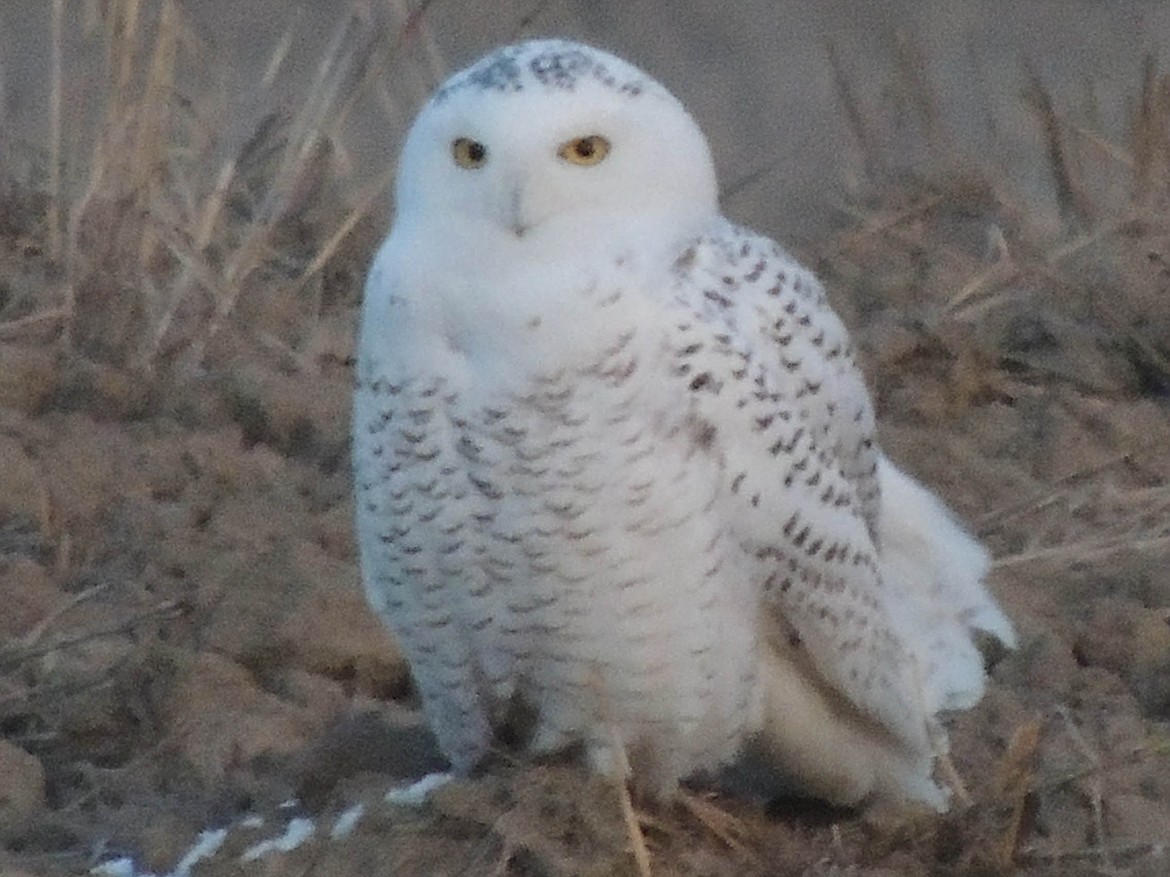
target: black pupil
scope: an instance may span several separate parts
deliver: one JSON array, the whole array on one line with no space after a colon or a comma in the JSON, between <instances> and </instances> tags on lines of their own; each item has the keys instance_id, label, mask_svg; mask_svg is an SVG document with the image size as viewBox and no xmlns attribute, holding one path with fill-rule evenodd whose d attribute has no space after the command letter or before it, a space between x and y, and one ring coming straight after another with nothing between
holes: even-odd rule
<instances>
[{"instance_id":1,"label":"black pupil","mask_svg":"<svg viewBox=\"0 0 1170 877\"><path fill-rule=\"evenodd\" d=\"M575 151L578 156L582 158L589 158L594 154L595 148L594 141L590 138L578 140L575 146Z\"/></svg>"},{"instance_id":2,"label":"black pupil","mask_svg":"<svg viewBox=\"0 0 1170 877\"><path fill-rule=\"evenodd\" d=\"M486 154L486 149L484 145L476 141L470 141L467 146L467 155L470 160L474 162L478 162L483 160Z\"/></svg>"}]
</instances>

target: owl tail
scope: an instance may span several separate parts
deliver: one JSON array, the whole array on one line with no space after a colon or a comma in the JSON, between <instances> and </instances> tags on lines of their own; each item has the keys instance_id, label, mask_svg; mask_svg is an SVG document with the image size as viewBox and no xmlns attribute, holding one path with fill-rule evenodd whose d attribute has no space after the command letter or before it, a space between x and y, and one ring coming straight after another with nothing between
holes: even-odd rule
<instances>
[{"instance_id":1,"label":"owl tail","mask_svg":"<svg viewBox=\"0 0 1170 877\"><path fill-rule=\"evenodd\" d=\"M815 797L840 806L853 806L866 801L916 801L941 812L947 808L949 796L932 778L936 751L927 739L914 747L865 715L838 692L823 683L818 674L807 666L807 656L777 636L762 651L760 671L764 715L760 730L749 742L745 755L757 791L766 795L793 794Z\"/></svg>"},{"instance_id":2,"label":"owl tail","mask_svg":"<svg viewBox=\"0 0 1170 877\"><path fill-rule=\"evenodd\" d=\"M991 562L987 551L963 529L946 506L937 497L882 456L878 471L882 502L878 536L883 582L889 597L887 608L891 621L916 659L927 713L967 708L976 704L984 692L984 661L974 639L978 632L991 636L1010 649L1017 645L1013 626L983 583Z\"/></svg>"},{"instance_id":3,"label":"owl tail","mask_svg":"<svg viewBox=\"0 0 1170 877\"><path fill-rule=\"evenodd\" d=\"M782 630L769 632L760 667L763 697L763 724L748 753L780 773L778 785L846 806L866 800L917 801L943 811L949 796L933 780L934 759L947 748L946 735L935 714L974 705L983 694L985 670L982 656L974 640L978 632L992 636L1010 649L1017 642L1013 627L982 582L990 564L988 553L961 527L941 501L883 457L878 461L882 508L879 532L881 567L891 625L898 632L915 667L928 734L918 744L898 738L820 681L802 649L794 648Z\"/></svg>"}]
</instances>

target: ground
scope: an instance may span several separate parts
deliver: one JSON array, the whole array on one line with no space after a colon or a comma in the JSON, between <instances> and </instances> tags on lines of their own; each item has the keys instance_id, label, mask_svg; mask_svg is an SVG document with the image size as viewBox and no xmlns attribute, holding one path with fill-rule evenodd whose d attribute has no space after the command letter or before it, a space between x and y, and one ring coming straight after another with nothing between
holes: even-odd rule
<instances>
[{"instance_id":1,"label":"ground","mask_svg":"<svg viewBox=\"0 0 1170 877\"><path fill-rule=\"evenodd\" d=\"M413 701L407 667L361 597L352 531L348 431L354 321L366 264L388 221L384 212L340 196L330 182L335 156L300 117L274 120L203 190L186 174L195 123L179 112L158 120L153 66L140 93L111 110L93 184L72 200L54 194L51 179L0 172L0 690L0 874L76 874L122 854L157 874L172 870L206 827L235 826L221 850L195 874L637 874L617 790L572 764L499 763L485 777L442 786L421 808L384 803L385 791L440 765ZM950 814L833 811L804 802L705 799L724 819L678 805L639 807L652 873L659 875L1161 875L1170 870L1170 508L1170 80L1149 73L1129 142L1106 145L1062 126L1040 91L1029 98L1046 128L1057 210L1035 206L977 163L956 161L928 174L894 173L875 155L843 201L837 231L800 255L817 269L861 346L889 455L943 495L997 556L990 584L1020 631L1019 649L988 654L990 685L981 705L950 720L956 798ZM294 850L243 863L246 850L301 815L314 818L317 832ZM366 806L353 831L331 840L331 826L358 801ZM1106 155L1099 175L1080 173L1085 149Z\"/></svg>"}]
</instances>

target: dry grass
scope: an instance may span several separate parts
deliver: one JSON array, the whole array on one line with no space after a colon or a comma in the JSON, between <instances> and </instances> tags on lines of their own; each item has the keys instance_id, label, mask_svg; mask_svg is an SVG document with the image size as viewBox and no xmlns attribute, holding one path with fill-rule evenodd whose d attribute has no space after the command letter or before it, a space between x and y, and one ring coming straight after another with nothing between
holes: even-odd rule
<instances>
[{"instance_id":1,"label":"dry grass","mask_svg":"<svg viewBox=\"0 0 1170 877\"><path fill-rule=\"evenodd\" d=\"M1118 142L1061 114L1036 74L1029 73L1022 98L1032 107L1047 148L1059 217L1047 216L1007 182L1005 173L942 149L940 167L928 175L891 172L895 160L882 152L868 132L876 123L848 112L866 167L887 169L867 175L857 201L840 205L849 222L824 255L823 268L842 291L840 307L867 329L880 393L894 397L897 374L886 374L908 345L929 346L950 360L947 406L953 415L995 396L1014 403L1056 394L1069 416L1085 423L1109 418L1119 400L1145 406L1170 395L1170 75L1158 75L1153 60L1147 61L1127 138ZM1106 557L1122 546L1157 548L1167 544L1170 495L1165 470L1153 453L1137 456L1121 451L1103 458L1067 459L1029 473L1014 471L1025 499L986 513L980 523L985 534L1026 524L1036 543L1000 558L1002 566L1057 558L1066 562ZM930 143L949 142L922 82L910 76L910 103L920 109ZM878 349L893 324L911 332L893 351ZM1003 471L1004 461L991 458L986 472ZM846 107L856 104L846 85L840 85Z\"/></svg>"},{"instance_id":2,"label":"dry grass","mask_svg":"<svg viewBox=\"0 0 1170 877\"><path fill-rule=\"evenodd\" d=\"M30 861L79 868L86 846L121 832L122 842L163 848L171 866L199 824L193 814L160 843L159 815L176 797L222 816L223 800L286 794L292 771L265 778L292 729L312 740L326 723L303 702L353 699L354 681L293 654L305 628L280 628L274 647L274 603L313 552L320 595L354 572L344 474L346 368L322 366L323 335L349 325L392 169L358 193L350 192L345 123L367 101L403 122L392 71L408 57L421 91L443 71L420 10L370 23L357 6L341 20L297 109L281 110L273 97L294 38L291 28L276 41L248 112L206 87L215 59L174 0L91 2L79 21L54 0L52 123L39 177L20 181L0 148L0 187L16 194L0 223L0 271L21 255L31 264L0 305L0 342L40 368L40 346L54 350L49 372L79 360L132 377L78 407L59 376L0 421L0 439L30 473L26 501L16 515L14 466L6 461L0 541L52 600L0 649L0 729L43 760L58 798L44 823L77 833L72 845L25 832ZM825 246L818 266L862 343L892 452L945 490L997 552L994 580L1024 636L1020 654L1000 663L986 709L958 719L952 751L972 800L945 818L821 813L800 805L778 818L740 800L636 814L610 781L563 767L511 768L443 791L427 811L367 822L339 854L323 842L302 855L313 873L423 872L459 861L472 873L834 874L1153 874L1163 862L1156 841L1128 835L1112 813L1120 794L1168 806L1165 705L1158 661L1170 601L1161 570L1170 554L1170 209L1170 78L1147 63L1126 137L1099 132L1056 103L1034 75L1023 90L1046 144L1058 212L1040 211L998 171L957 155L914 43L901 40L891 76L938 167L908 174L881 145L886 118L860 102L837 64L833 70L859 155L841 232ZM75 26L103 50L98 102L83 142L64 113L72 88L63 48ZM150 418L160 407L136 403L134 382L166 384L188 413L179 436L160 414L156 432L106 426L109 449L57 446L58 431L98 429L93 421ZM211 405L191 388L201 374L227 385ZM182 708L188 697L221 710L221 728ZM72 406L96 416L39 421ZM175 522L141 534L135 528L169 514ZM70 484L95 472L91 496ZM145 829L123 813L146 810ZM226 693L201 677L231 681Z\"/></svg>"},{"instance_id":3,"label":"dry grass","mask_svg":"<svg viewBox=\"0 0 1170 877\"><path fill-rule=\"evenodd\" d=\"M863 116L847 82L837 81L858 151L855 200L841 205L846 227L827 249L821 267L841 307L858 327L885 421L888 445L960 496L983 493L977 530L997 550L993 576L1011 611L1026 627L1032 611L1045 615L1044 637L1063 629L1078 661L1090 668L1163 676L1170 667L1170 603L1164 573L1170 545L1170 297L1170 79L1148 58L1134 101L1129 131L1120 136L1095 129L1055 102L1039 78L1028 70L1021 99L1031 108L1046 149L1057 213L1049 214L1011 186L1008 173L953 150L912 52L901 52L895 88L915 111L935 167L926 172L900 169L873 134L882 120ZM1168 763L1165 691L1145 703L1151 722L1123 751L1108 751L1084 729L1100 728L1080 696L1059 686L1035 696L998 761L999 786L984 790L970 811L957 873L1161 874L1166 850L1160 840L1119 838L1110 800L1136 765L1164 773ZM1062 822L1083 824L1085 844L1055 827Z\"/></svg>"},{"instance_id":4,"label":"dry grass","mask_svg":"<svg viewBox=\"0 0 1170 877\"><path fill-rule=\"evenodd\" d=\"M65 351L143 373L198 374L221 334L237 335L236 344L256 343L257 324L267 323L268 342L295 352L305 345L329 301L322 272L354 228L387 203L391 169L363 189L360 199L348 198L344 126L356 103L371 100L392 68L391 50L434 53L425 32L413 22L370 22L356 9L342 16L308 90L293 110L280 106L275 94L296 22L274 43L264 79L235 101L211 88L214 60L175 0L148 5L132 0L86 4L84 16L68 16L55 0L52 18L50 132L43 159L47 178L44 211L25 229L28 241L47 255L55 281L43 294L9 302L0 312L0 336L31 333L37 341L54 340ZM104 60L99 83L71 81L64 44L100 44ZM81 120L64 118L68 95L75 104L81 94L90 105Z\"/></svg>"}]
</instances>

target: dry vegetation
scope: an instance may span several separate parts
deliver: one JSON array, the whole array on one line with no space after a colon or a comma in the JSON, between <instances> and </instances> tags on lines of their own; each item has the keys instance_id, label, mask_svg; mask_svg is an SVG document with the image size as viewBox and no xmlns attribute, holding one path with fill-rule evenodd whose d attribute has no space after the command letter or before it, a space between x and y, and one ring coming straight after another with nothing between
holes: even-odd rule
<instances>
[{"instance_id":1,"label":"dry vegetation","mask_svg":"<svg viewBox=\"0 0 1170 877\"><path fill-rule=\"evenodd\" d=\"M388 98L395 63L433 63L422 22L344 21L296 111L263 105L290 43L277 43L257 100L245 108L204 87L214 62L175 4L88 3L86 40L103 51L101 99L81 121L63 117L68 81L64 0L56 0L55 121L49 145L27 163L0 123L0 282L0 816L0 871L76 874L110 853L131 852L152 869L171 869L205 824L225 824L296 794L311 811L332 815L363 799L371 813L345 841L315 840L267 865L271 874L629 874L636 868L615 790L567 766L504 766L483 780L446 787L418 812L379 803L386 785L431 763L400 659L361 603L350 530L346 435L353 318L365 266L383 224L386 182L348 193L343 126L359 100ZM862 341L890 453L941 490L997 552L994 585L1021 629L1020 651L998 658L985 704L955 721L952 755L972 799L947 816L826 812L810 806L719 800L724 819L682 808L642 814L653 874L1164 875L1170 836L1170 186L1170 80L1151 64L1135 89L1129 135L1112 139L1054 103L1034 76L1024 92L1051 162L1056 207L1040 208L1012 190L997 170L955 158L912 49L903 45L893 76L919 137L935 154L930 173L900 172L882 144L886 115L860 105L841 76L841 102L856 132L858 163L840 232L814 255L839 307ZM250 842L243 831L203 873L252 873L233 856Z\"/></svg>"}]
</instances>

